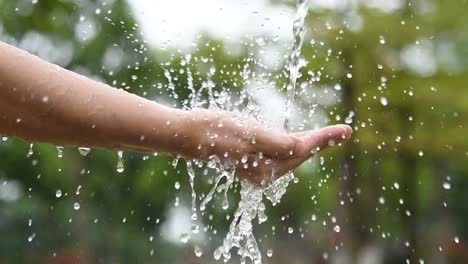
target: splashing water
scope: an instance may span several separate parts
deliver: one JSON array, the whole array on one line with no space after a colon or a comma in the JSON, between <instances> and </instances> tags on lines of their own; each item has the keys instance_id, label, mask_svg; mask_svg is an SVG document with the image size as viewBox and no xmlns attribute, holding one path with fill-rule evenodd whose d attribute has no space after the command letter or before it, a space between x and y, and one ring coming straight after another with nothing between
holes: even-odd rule
<instances>
[{"instance_id":1,"label":"splashing water","mask_svg":"<svg viewBox=\"0 0 468 264\"><path fill-rule=\"evenodd\" d=\"M262 256L253 232L253 222L256 217L259 223L264 223L267 219L263 197L264 195L274 206L279 203L282 197L285 193L290 182L294 177L293 173L289 172L272 183L272 185L266 188L257 187L244 179L241 183L241 198L237 209L236 210L228 232L221 245L214 251L214 257L217 261L222 258L226 263L231 257L231 249L236 247L241 258L241 263L247 263L247 259L256 264L262 263ZM287 88L288 94L286 105L286 112L283 126L285 130L289 130L292 104L296 90L296 81L299 76L299 59L305 32L304 21L308 11L308 0L299 0L296 17L294 21L293 31L294 35L294 44L290 54L288 63L290 82ZM213 187L204 198L200 205L200 211L204 211L207 204L212 200L215 190L219 192L224 191L223 209L227 209L229 205L227 198L227 192L234 181L235 169L235 164L223 164L217 156L213 155L208 163L208 167L217 169L218 176L215 177ZM216 110L220 110L213 95L212 89L214 85L211 78L215 71L210 69L207 82L202 85L202 89L206 89L208 93L209 109ZM196 221L196 194L194 188L194 172L192 166L192 161L187 161L187 168L190 180L190 185L192 189L192 220ZM192 107L196 107L200 105L197 101L196 94L193 92L192 103ZM226 181L221 185L219 185L224 177ZM193 86L189 87L193 90Z\"/></svg>"},{"instance_id":2,"label":"splashing water","mask_svg":"<svg viewBox=\"0 0 468 264\"><path fill-rule=\"evenodd\" d=\"M247 257L255 264L262 262L262 257L253 233L253 228L252 221L257 217L260 224L268 219L265 213L265 205L263 202L264 195L274 206L279 203L282 197L285 193L290 182L295 177L291 171L277 180L270 186L266 188L259 188L247 181L242 181L241 186L241 199L228 232L223 242L223 245L217 248L214 254L214 258L218 260L223 256L225 262L230 259L230 250L234 247L238 247L238 253L241 258L241 263L246 263ZM305 31L304 21L308 11L308 0L299 0L296 17L293 25L294 43L289 59L290 83L288 87L289 94L287 99L284 126L285 131L289 129L292 104L296 90L296 81L299 75L299 59Z\"/></svg>"}]
</instances>

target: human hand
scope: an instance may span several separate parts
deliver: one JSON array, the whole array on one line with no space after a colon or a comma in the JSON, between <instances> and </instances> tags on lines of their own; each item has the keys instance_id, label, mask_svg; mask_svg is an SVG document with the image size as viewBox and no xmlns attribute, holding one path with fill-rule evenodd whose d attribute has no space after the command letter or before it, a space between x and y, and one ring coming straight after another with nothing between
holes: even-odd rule
<instances>
[{"instance_id":1,"label":"human hand","mask_svg":"<svg viewBox=\"0 0 468 264\"><path fill-rule=\"evenodd\" d=\"M192 120L198 120L195 126L190 127L192 140L199 143L189 156L204 160L208 160L212 155L216 155L220 160L233 162L236 166L236 175L243 179L247 179L255 184L265 186L270 184L275 179L296 168L310 157L327 148L350 138L352 131L351 127L344 125L333 125L317 130L294 133L281 132L267 127L255 120L240 120L238 116L228 112L212 112L204 110L193 110L192 115Z\"/></svg>"}]
</instances>

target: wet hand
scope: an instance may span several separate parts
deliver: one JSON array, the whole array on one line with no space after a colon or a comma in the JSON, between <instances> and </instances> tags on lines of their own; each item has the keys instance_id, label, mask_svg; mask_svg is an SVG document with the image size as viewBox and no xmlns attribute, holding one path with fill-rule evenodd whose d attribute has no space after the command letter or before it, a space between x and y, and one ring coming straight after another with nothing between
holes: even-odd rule
<instances>
[{"instance_id":1,"label":"wet hand","mask_svg":"<svg viewBox=\"0 0 468 264\"><path fill-rule=\"evenodd\" d=\"M200 159L207 160L214 155L221 160L234 163L236 167L236 175L241 178L247 179L258 185L267 186L275 179L296 168L307 159L328 147L333 146L350 138L352 133L351 127L344 125L333 125L317 130L294 133L283 132L269 128L254 120L242 120L237 116L228 112L211 112L203 110L195 110L193 114L199 125L191 128L194 134L191 138L200 143L191 156L195 156Z\"/></svg>"}]
</instances>

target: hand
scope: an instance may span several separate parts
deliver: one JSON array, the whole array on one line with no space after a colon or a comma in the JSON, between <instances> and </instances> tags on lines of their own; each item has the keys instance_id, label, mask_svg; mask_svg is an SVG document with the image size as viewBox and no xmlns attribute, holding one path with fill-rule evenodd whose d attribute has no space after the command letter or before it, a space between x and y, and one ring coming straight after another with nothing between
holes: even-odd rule
<instances>
[{"instance_id":1,"label":"hand","mask_svg":"<svg viewBox=\"0 0 468 264\"><path fill-rule=\"evenodd\" d=\"M192 132L191 138L200 143L191 155L206 161L212 155L216 155L220 160L234 162L237 168L236 175L262 186L268 185L275 179L294 169L310 157L322 150L339 143L350 138L352 131L351 127L344 125L333 125L318 130L295 133L282 132L268 128L264 125L254 120L240 120L238 116L228 112L211 112L204 110L193 110L193 120L199 120L198 125L190 128Z\"/></svg>"}]
</instances>

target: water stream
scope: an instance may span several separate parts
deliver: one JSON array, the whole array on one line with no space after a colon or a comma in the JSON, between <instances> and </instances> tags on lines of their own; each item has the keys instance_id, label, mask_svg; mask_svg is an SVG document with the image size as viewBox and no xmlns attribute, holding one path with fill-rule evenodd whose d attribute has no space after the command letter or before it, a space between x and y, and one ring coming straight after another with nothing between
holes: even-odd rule
<instances>
[{"instance_id":1,"label":"water stream","mask_svg":"<svg viewBox=\"0 0 468 264\"><path fill-rule=\"evenodd\" d=\"M290 182L295 176L290 172L278 179L270 186L266 188L257 187L244 179L241 183L241 198L230 225L229 230L224 239L222 245L217 248L214 253L214 257L217 261L222 258L226 263L231 257L231 249L238 248L237 252L241 259L241 263L247 263L248 259L253 263L257 264L262 263L262 255L253 232L253 221L257 218L259 223L264 223L267 219L263 199L264 195L274 206L279 203L282 197L285 193ZM299 0L297 7L297 13L293 25L294 43L289 58L288 64L290 84L287 87L286 113L284 119L284 129L289 131L290 125L291 111L296 91L296 82L299 75L299 60L305 31L304 22L308 9L308 0ZM224 196L223 209L229 206L227 199L227 192L234 181L235 166L222 164L217 157L212 157L210 162L216 165L210 167L218 167L220 172L219 176L215 178L214 185L211 190L200 204L200 210L204 211L207 205L211 200L216 190L220 191L224 191ZM216 110L213 95L210 77L205 87L209 94L210 107ZM190 160L187 164L189 172L191 185L193 195L195 192L193 185L193 172ZM192 196L192 212L196 212L195 204ZM218 185L224 177L226 180L223 185Z\"/></svg>"}]
</instances>

